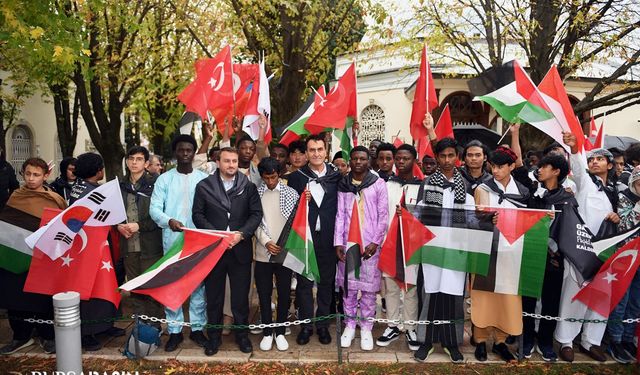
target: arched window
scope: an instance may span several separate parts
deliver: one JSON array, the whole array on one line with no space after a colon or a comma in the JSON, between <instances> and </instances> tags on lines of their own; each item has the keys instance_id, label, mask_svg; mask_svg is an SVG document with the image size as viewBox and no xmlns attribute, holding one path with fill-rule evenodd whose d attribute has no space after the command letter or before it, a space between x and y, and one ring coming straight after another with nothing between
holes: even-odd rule
<instances>
[{"instance_id":1,"label":"arched window","mask_svg":"<svg viewBox=\"0 0 640 375\"><path fill-rule=\"evenodd\" d=\"M452 121L454 124L480 124L484 126L488 126L488 113L486 113L481 102L472 100L470 93L465 91L459 91L451 94L443 99L438 110L434 117L436 121L439 117L440 113L447 103L449 105Z\"/></svg>"},{"instance_id":2,"label":"arched window","mask_svg":"<svg viewBox=\"0 0 640 375\"><path fill-rule=\"evenodd\" d=\"M11 141L11 158L10 163L17 172L21 170L23 162L32 156L32 137L30 129L23 125L18 125L13 129ZM18 172L18 178L21 183L22 181L22 177Z\"/></svg>"},{"instance_id":3,"label":"arched window","mask_svg":"<svg viewBox=\"0 0 640 375\"><path fill-rule=\"evenodd\" d=\"M372 140L376 139L385 140L385 114L381 107L374 104L371 104L363 109L360 116L360 131L358 135L358 144L367 147Z\"/></svg>"}]
</instances>

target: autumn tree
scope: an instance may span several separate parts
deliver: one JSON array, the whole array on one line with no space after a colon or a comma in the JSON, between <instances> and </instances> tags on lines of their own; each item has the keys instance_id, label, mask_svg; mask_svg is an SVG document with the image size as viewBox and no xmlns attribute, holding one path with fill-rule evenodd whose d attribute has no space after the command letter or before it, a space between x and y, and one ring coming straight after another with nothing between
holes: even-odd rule
<instances>
[{"instance_id":1,"label":"autumn tree","mask_svg":"<svg viewBox=\"0 0 640 375\"><path fill-rule=\"evenodd\" d=\"M57 130L61 151L64 156L71 156L75 148L79 117L78 100L71 87L71 76L76 62L86 58L87 50L83 49L81 40L76 37L75 33L81 23L70 17L71 2L49 2L15 1L4 3L0 9L0 54L2 58L0 69L8 74L6 81L8 86L2 89L2 103L0 109L3 115L0 135L4 143L6 129L14 123L25 98L39 91L50 94L53 103Z\"/></svg>"},{"instance_id":2,"label":"autumn tree","mask_svg":"<svg viewBox=\"0 0 640 375\"><path fill-rule=\"evenodd\" d=\"M422 2L414 7L415 17L406 23L412 26L412 32L403 37L410 40L418 36L442 42L433 49L432 54L451 64L468 68L478 74L506 62L505 57L514 55L514 50L523 56L533 81L539 83L552 65L556 64L562 78L594 75L599 80L574 107L575 113L581 113L605 106L610 107L607 112L612 113L640 103L640 83L636 80L629 80L640 63L640 47L638 29L640 25L640 2L636 0L623 1L607 0L438 0ZM542 142L542 134L532 132L533 141ZM608 68L595 72L592 66L602 64ZM529 131L532 127L522 130Z\"/></svg>"},{"instance_id":3,"label":"autumn tree","mask_svg":"<svg viewBox=\"0 0 640 375\"><path fill-rule=\"evenodd\" d=\"M292 118L298 109L305 95L309 93L309 87L323 84L333 77L336 56L342 53L355 50L366 29L365 17L376 19L385 12L383 8L369 0L326 0L308 1L286 0L225 0L230 6L235 16L235 26L246 40L246 48L243 53L250 56L256 56L261 52L265 52L268 69L267 74L276 73L271 88L271 97L274 123L277 127Z\"/></svg>"}]
</instances>

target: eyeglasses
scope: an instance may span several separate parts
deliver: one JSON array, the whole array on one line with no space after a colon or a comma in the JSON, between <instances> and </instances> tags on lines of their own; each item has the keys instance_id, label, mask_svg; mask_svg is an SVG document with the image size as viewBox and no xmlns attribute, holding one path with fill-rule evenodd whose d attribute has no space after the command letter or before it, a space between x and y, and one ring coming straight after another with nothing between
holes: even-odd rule
<instances>
[{"instance_id":1,"label":"eyeglasses","mask_svg":"<svg viewBox=\"0 0 640 375\"><path fill-rule=\"evenodd\" d=\"M133 162L145 162L145 158L143 157L128 157L127 160Z\"/></svg>"}]
</instances>

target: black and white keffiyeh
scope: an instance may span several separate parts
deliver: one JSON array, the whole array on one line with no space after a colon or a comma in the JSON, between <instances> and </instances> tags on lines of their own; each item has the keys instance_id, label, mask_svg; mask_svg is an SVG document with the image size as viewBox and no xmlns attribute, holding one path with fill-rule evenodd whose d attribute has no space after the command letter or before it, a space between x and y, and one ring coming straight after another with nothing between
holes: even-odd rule
<instances>
[{"instance_id":1,"label":"black and white keffiyeh","mask_svg":"<svg viewBox=\"0 0 640 375\"><path fill-rule=\"evenodd\" d=\"M427 205L439 206L440 208L443 204L443 191L446 189L452 189L454 193L454 204L460 206L455 208L463 208L466 201L466 186L462 176L458 170L454 168L453 182L450 182L439 169L434 173L428 177L424 186L423 202Z\"/></svg>"}]
</instances>

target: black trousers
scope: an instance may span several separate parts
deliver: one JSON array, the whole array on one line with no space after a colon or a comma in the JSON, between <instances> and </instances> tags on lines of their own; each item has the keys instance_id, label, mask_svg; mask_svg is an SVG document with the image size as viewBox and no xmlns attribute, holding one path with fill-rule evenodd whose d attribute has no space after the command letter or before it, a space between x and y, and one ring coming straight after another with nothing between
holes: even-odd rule
<instances>
[{"instance_id":1,"label":"black trousers","mask_svg":"<svg viewBox=\"0 0 640 375\"><path fill-rule=\"evenodd\" d=\"M332 304L335 304L334 297L335 282L337 258L334 247L330 244L323 243L319 240L318 232L312 232L312 236L320 275L320 280L317 285L317 291L316 296L317 302L316 317L325 316L330 314ZM312 294L313 282L300 275L297 275L296 299L299 310L299 319L306 319L314 317L313 310L314 303ZM317 321L316 328L329 327L329 320ZM307 329L311 328L309 323L302 326Z\"/></svg>"},{"instance_id":2,"label":"black trousers","mask_svg":"<svg viewBox=\"0 0 640 375\"><path fill-rule=\"evenodd\" d=\"M559 257L553 258L548 255L543 283L541 297L541 315L558 316L560 303L561 292L561 288L563 281L563 260ZM532 343L537 336L538 344L548 346L553 345L553 336L557 322L553 320L540 319L537 335L535 331L535 319L530 317L523 317L523 340ZM536 298L522 296L523 312L535 313L536 304L537 302Z\"/></svg>"},{"instance_id":3,"label":"black trousers","mask_svg":"<svg viewBox=\"0 0 640 375\"><path fill-rule=\"evenodd\" d=\"M427 317L428 321L439 320L458 320L464 318L463 303L463 296L452 295L443 293L430 293L429 298ZM427 325L426 329L425 344L441 343L442 347L447 347L458 346L457 334L456 329L456 324L450 323L451 324Z\"/></svg>"},{"instance_id":4,"label":"black trousers","mask_svg":"<svg viewBox=\"0 0 640 375\"><path fill-rule=\"evenodd\" d=\"M8 310L8 314L10 326L13 332L13 340L24 341L22 340L27 340L32 337L33 330L35 329L40 338L46 340L54 340L54 325L44 324L30 323L23 320L29 318L48 320L53 320L53 313L47 314L12 310Z\"/></svg>"},{"instance_id":5,"label":"black trousers","mask_svg":"<svg viewBox=\"0 0 640 375\"><path fill-rule=\"evenodd\" d=\"M249 293L251 281L251 263L240 264L232 250L225 252L214 268L204 280L207 303L208 324L222 324L223 320L223 308L225 296L225 290L226 278L228 275L230 283L230 298L232 314L234 319L234 324L241 325L247 325L249 313ZM221 329L208 328L208 333L211 340L215 339L220 340L221 336ZM235 330L236 338L249 335L247 329Z\"/></svg>"},{"instance_id":6,"label":"black trousers","mask_svg":"<svg viewBox=\"0 0 640 375\"><path fill-rule=\"evenodd\" d=\"M261 319L262 324L272 324L271 300L273 289L273 281L274 275L276 280L277 302L277 315L276 322L281 323L287 321L288 313L288 308L290 304L290 291L292 271L280 264L256 261L254 272L255 282L259 300ZM285 327L278 327L274 329L276 335L281 335L285 334ZM264 336L270 336L273 332L273 328L265 328L263 331Z\"/></svg>"}]
</instances>

